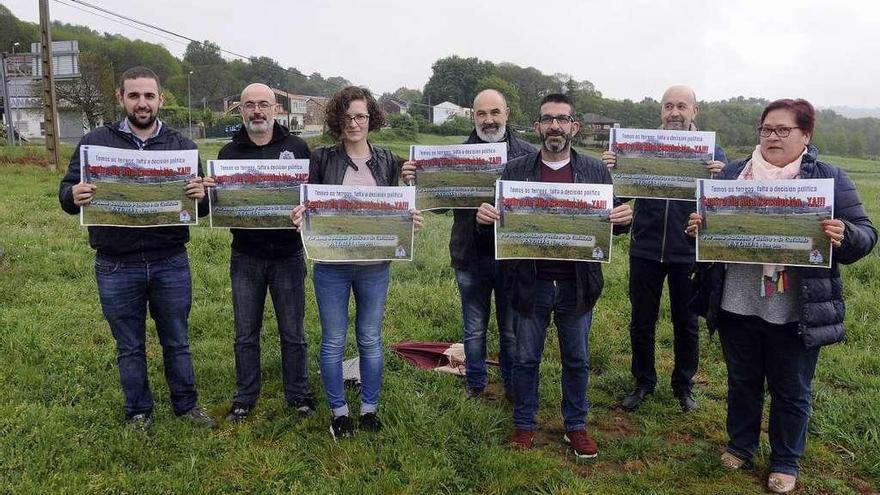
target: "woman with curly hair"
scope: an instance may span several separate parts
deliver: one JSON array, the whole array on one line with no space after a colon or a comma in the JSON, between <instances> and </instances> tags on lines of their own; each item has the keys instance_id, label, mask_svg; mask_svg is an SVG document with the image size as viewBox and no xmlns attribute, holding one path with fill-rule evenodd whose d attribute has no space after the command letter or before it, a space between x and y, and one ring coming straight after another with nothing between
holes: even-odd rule
<instances>
[{"instance_id":1,"label":"woman with curly hair","mask_svg":"<svg viewBox=\"0 0 880 495\"><path fill-rule=\"evenodd\" d=\"M376 415L384 365L381 328L390 276L390 261L374 262L316 262L313 266L313 280L322 331L319 362L326 397L333 416L330 431L334 439L352 435L354 428L345 396L342 365L349 323L348 309L350 294L354 294L356 310L355 331L359 353L359 362L362 385L359 428L376 433L383 426ZM313 150L311 157L309 183L370 186L397 186L400 173L400 160L389 151L372 145L368 141L369 132L379 129L385 124L384 114L367 88L345 87L332 96L326 105L325 118L329 133L338 143ZM291 214L294 224L299 228L305 208L299 205ZM422 217L418 211L412 210L415 227L421 227Z\"/></svg>"}]
</instances>

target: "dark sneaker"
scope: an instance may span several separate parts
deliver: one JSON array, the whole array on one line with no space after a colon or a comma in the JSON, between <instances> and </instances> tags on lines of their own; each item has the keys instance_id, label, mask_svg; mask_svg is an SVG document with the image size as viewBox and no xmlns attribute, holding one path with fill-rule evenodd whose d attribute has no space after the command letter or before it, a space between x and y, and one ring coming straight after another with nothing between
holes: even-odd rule
<instances>
[{"instance_id":1,"label":"dark sneaker","mask_svg":"<svg viewBox=\"0 0 880 495\"><path fill-rule=\"evenodd\" d=\"M622 408L627 411L633 411L639 408L639 407L648 395L652 395L653 391L642 387L637 387L634 391L628 394L622 399L621 404Z\"/></svg>"},{"instance_id":2,"label":"dark sneaker","mask_svg":"<svg viewBox=\"0 0 880 495\"><path fill-rule=\"evenodd\" d=\"M359 426L360 430L376 433L382 429L382 424L381 422L375 413L367 413L360 416Z\"/></svg>"},{"instance_id":3,"label":"dark sneaker","mask_svg":"<svg viewBox=\"0 0 880 495\"><path fill-rule=\"evenodd\" d=\"M687 390L676 394L678 400L681 408L683 412L690 412L699 409L699 406L691 391Z\"/></svg>"},{"instance_id":4,"label":"dark sneaker","mask_svg":"<svg viewBox=\"0 0 880 495\"><path fill-rule=\"evenodd\" d=\"M354 427L352 422L349 416L345 415L344 416L340 416L333 419L330 428L330 433L334 440L337 441L341 438L349 437L353 435Z\"/></svg>"},{"instance_id":5,"label":"dark sneaker","mask_svg":"<svg viewBox=\"0 0 880 495\"><path fill-rule=\"evenodd\" d=\"M246 420L249 416L253 407L253 405L242 404L238 403L233 403L232 407L226 416L226 421L231 422L240 422Z\"/></svg>"},{"instance_id":6,"label":"dark sneaker","mask_svg":"<svg viewBox=\"0 0 880 495\"><path fill-rule=\"evenodd\" d=\"M469 399L473 399L478 398L482 396L484 392L484 387L466 387L465 396Z\"/></svg>"},{"instance_id":7,"label":"dark sneaker","mask_svg":"<svg viewBox=\"0 0 880 495\"><path fill-rule=\"evenodd\" d=\"M149 430L153 423L152 414L148 413L142 413L140 414L136 414L128 418L127 418L126 422L129 428L135 431L141 432L145 432Z\"/></svg>"},{"instance_id":8,"label":"dark sneaker","mask_svg":"<svg viewBox=\"0 0 880 495\"><path fill-rule=\"evenodd\" d=\"M215 429L218 426L215 420L200 407L196 406L178 417L180 419L193 425L199 427Z\"/></svg>"},{"instance_id":9,"label":"dark sneaker","mask_svg":"<svg viewBox=\"0 0 880 495\"><path fill-rule=\"evenodd\" d=\"M533 445L534 431L518 429L515 429L510 439L510 445L516 449L528 450L532 448Z\"/></svg>"},{"instance_id":10,"label":"dark sneaker","mask_svg":"<svg viewBox=\"0 0 880 495\"><path fill-rule=\"evenodd\" d=\"M575 431L569 431L564 435L563 440L573 448L575 455L577 459L591 459L597 457L598 453L597 443L583 430L577 430Z\"/></svg>"},{"instance_id":11,"label":"dark sneaker","mask_svg":"<svg viewBox=\"0 0 880 495\"><path fill-rule=\"evenodd\" d=\"M291 406L298 416L303 417L309 417L315 413L315 405L314 400L310 397L302 397L304 398L297 399Z\"/></svg>"}]
</instances>

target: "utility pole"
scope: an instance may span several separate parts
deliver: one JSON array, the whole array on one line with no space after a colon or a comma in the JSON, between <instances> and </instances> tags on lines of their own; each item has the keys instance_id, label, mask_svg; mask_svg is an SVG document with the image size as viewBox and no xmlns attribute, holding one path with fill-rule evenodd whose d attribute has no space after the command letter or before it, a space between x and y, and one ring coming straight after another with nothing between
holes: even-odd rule
<instances>
[{"instance_id":1,"label":"utility pole","mask_svg":"<svg viewBox=\"0 0 880 495\"><path fill-rule=\"evenodd\" d=\"M57 105L53 67L52 50L48 0L39 0L40 25L41 37L41 59L43 86L44 125L45 131L45 146L49 153L48 162L48 168L53 171L57 170L60 160L58 134Z\"/></svg>"},{"instance_id":2,"label":"utility pole","mask_svg":"<svg viewBox=\"0 0 880 495\"><path fill-rule=\"evenodd\" d=\"M11 101L7 73L7 55L4 51L0 56L0 83L2 85L4 100L4 110L6 123L7 141L10 145L16 145L16 138L12 118Z\"/></svg>"}]
</instances>

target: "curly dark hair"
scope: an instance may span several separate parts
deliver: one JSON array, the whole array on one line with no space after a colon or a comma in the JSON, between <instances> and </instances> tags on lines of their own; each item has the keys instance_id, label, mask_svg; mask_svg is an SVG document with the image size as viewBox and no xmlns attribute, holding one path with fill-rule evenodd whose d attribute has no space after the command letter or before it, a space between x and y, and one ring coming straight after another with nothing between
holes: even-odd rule
<instances>
[{"instance_id":1,"label":"curly dark hair","mask_svg":"<svg viewBox=\"0 0 880 495\"><path fill-rule=\"evenodd\" d=\"M328 101L325 110L325 121L328 128L328 132L333 139L337 141L341 139L343 130L346 124L344 120L347 111L351 102L358 100L362 100L366 102L369 115L369 124L368 131L373 131L379 129L385 125L385 115L370 91L365 88L350 86L342 89L335 93Z\"/></svg>"}]
</instances>

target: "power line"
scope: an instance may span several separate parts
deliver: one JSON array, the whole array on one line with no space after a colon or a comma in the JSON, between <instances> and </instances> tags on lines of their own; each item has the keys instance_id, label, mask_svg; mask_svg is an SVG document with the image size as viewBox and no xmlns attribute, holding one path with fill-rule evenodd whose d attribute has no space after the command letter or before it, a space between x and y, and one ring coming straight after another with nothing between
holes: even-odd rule
<instances>
[{"instance_id":1,"label":"power line","mask_svg":"<svg viewBox=\"0 0 880 495\"><path fill-rule=\"evenodd\" d=\"M183 44L194 43L200 46L206 46L205 42L199 41L185 35L148 23L120 14L82 0L65 0L99 11L95 12L89 11L73 5L68 4L61 0L53 0L53 1L105 19L125 25L146 33L154 35L164 39ZM293 74L308 77L297 69L293 70L282 67L276 63L272 63L266 62L255 57L242 54L229 50L224 49L217 44L216 47L221 53L225 53L236 58L244 59L254 65L258 64L277 72L278 71L288 74ZM149 28L158 32L147 31L142 28L114 19L98 13L99 12ZM169 38L158 33L164 33L186 41L185 42Z\"/></svg>"},{"instance_id":2,"label":"power line","mask_svg":"<svg viewBox=\"0 0 880 495\"><path fill-rule=\"evenodd\" d=\"M81 0L67 0L76 3L106 14L132 22L169 35L202 45L205 43L189 37L152 24L147 23L106 9ZM250 60L252 57L221 48L218 46L219 51L229 54L235 57ZM59 0L53 0L59 3Z\"/></svg>"},{"instance_id":3,"label":"power line","mask_svg":"<svg viewBox=\"0 0 880 495\"><path fill-rule=\"evenodd\" d=\"M97 16L102 18L131 28L145 33L153 35L174 43L186 44L185 42L151 31L142 28L132 24L127 23L115 18L87 10L76 5L70 4L60 0L53 0L54 2L73 8L82 12Z\"/></svg>"}]
</instances>

